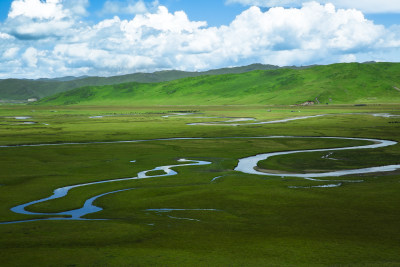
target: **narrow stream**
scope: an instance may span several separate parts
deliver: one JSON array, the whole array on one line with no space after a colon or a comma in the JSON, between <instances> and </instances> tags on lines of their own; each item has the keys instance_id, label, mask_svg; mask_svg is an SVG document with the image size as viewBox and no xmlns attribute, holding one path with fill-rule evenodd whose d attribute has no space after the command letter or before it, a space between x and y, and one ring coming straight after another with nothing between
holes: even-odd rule
<instances>
[{"instance_id":1,"label":"narrow stream","mask_svg":"<svg viewBox=\"0 0 400 267\"><path fill-rule=\"evenodd\" d=\"M302 116L289 118L270 121L259 122L239 123L237 122L253 121L257 120L253 118L237 118L233 120L215 122L211 122L193 123L189 123L186 125L209 125L232 126L253 125L272 124L281 123L298 120L302 120L312 118L327 116L329 114L321 114L323 115L318 115Z\"/></svg>"},{"instance_id":2,"label":"narrow stream","mask_svg":"<svg viewBox=\"0 0 400 267\"><path fill-rule=\"evenodd\" d=\"M356 146L337 148L301 150L266 153L240 159L234 170L242 173L268 176L291 177L297 177L313 181L336 182L340 182L340 184L334 184L318 186L313 186L308 188L319 187L324 188L340 186L342 182L359 182L361 181L325 180L319 180L313 178L326 177L334 177L379 172L390 172L400 169L400 164L358 169L336 171L321 173L289 173L279 174L259 171L255 169L259 161L267 159L273 156L307 152L305 153L328 151L350 150L361 149L373 149L391 146L398 143L394 141L374 139L360 138L336 137L313 137L291 136L263 136L259 137L226 137L204 138L172 138L162 139L100 142L78 143L48 144L19 145L15 146L0 146L0 148L5 148L9 149L23 147L57 146L91 144L112 144L178 140L209 140L232 139L283 139L304 138L312 140L317 139L350 140L373 142L369 145ZM8 222L0 222L0 224L5 224L44 220L89 220L82 217L102 210L102 208L96 206L92 203L102 196L134 189L130 188L104 193L93 197L85 201L84 205L78 209L55 213L44 213L28 211L27 208L32 205L60 198L67 196L71 189L98 184L140 179L144 179L177 175L178 173L171 169L176 167L208 165L212 162L185 159L181 159L177 161L184 164L160 166L153 169L140 172L135 177L123 178L101 181L80 184L61 187L54 190L52 195L48 197L23 204L10 208L13 212L26 215L41 216L69 216L67 217L57 217ZM157 175L149 175L148 173L161 170L165 174ZM220 176L213 178L212 182L222 177ZM163 211L160 208L159 212Z\"/></svg>"},{"instance_id":3,"label":"narrow stream","mask_svg":"<svg viewBox=\"0 0 400 267\"><path fill-rule=\"evenodd\" d=\"M84 206L78 209L55 213L43 213L27 211L26 208L32 205L43 202L64 197L66 196L71 189L86 186L98 184L115 182L131 180L144 179L159 177L172 176L178 173L171 169L172 168L177 167L206 165L211 164L211 162L180 159L179 162L189 162L184 164L164 166L156 167L156 168L138 173L137 177L123 178L87 183L80 184L62 187L54 190L52 195L49 197L33 201L11 208L11 211L21 214L30 215L40 215L63 216L72 216L67 218L57 218L35 219L33 221L42 220L86 220L81 217L103 210L101 208L96 206L92 203L97 199L106 195L115 193L135 189L133 188L125 189L104 193L91 198L85 201ZM156 171L161 170L166 173L164 174L150 176L146 174L149 172ZM26 220L24 221L4 222L0 222L0 224L7 224L32 221L33 220Z\"/></svg>"},{"instance_id":4,"label":"narrow stream","mask_svg":"<svg viewBox=\"0 0 400 267\"><path fill-rule=\"evenodd\" d=\"M304 120L306 119L322 117L336 115L370 115L375 117L392 118L396 118L400 117L400 115L394 115L387 113L342 113L340 114L324 114L304 116L293 117L284 119L273 120L269 121L258 121L254 118L237 118L232 120L224 121L210 122L188 123L187 125L195 126L198 125L209 126L213 125L226 126L235 126L256 125L271 124L282 123L299 120ZM241 122L245 122L247 121L254 121L256 122L238 123ZM196 118L195 116L190 118ZM206 116L202 118L207 118ZM208 118L213 118L212 116Z\"/></svg>"}]
</instances>

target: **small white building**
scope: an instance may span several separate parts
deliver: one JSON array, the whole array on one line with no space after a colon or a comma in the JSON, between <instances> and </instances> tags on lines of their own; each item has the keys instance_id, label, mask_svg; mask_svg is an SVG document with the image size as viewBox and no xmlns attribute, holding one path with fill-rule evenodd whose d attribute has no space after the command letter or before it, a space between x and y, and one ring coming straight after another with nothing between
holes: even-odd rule
<instances>
[{"instance_id":1,"label":"small white building","mask_svg":"<svg viewBox=\"0 0 400 267\"><path fill-rule=\"evenodd\" d=\"M313 101L307 101L301 104L299 105L304 106L313 105L316 103Z\"/></svg>"},{"instance_id":2,"label":"small white building","mask_svg":"<svg viewBox=\"0 0 400 267\"><path fill-rule=\"evenodd\" d=\"M31 102L35 102L39 100L36 98L30 98L26 101Z\"/></svg>"}]
</instances>

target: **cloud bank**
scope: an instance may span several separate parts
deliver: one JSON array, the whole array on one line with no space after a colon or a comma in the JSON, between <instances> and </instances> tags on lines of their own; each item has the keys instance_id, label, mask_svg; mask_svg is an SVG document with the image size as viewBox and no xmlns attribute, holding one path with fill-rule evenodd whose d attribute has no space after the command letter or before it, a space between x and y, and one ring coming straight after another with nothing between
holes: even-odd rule
<instances>
[{"instance_id":1,"label":"cloud bank","mask_svg":"<svg viewBox=\"0 0 400 267\"><path fill-rule=\"evenodd\" d=\"M14 77L27 78L92 75L108 76L136 72L149 72L166 69L197 70L249 64L257 62L266 64L287 65L302 65L374 60L379 61L400 61L400 27L396 26L389 29L365 19L363 13L354 9L338 9L332 4L322 4L315 2L304 3L300 8L275 7L263 12L259 7L252 6L236 17L229 25L218 27L209 27L205 21L191 21L183 10L171 14L166 7L158 5L151 8L147 6L128 20L122 20L118 16L92 24L82 22L81 18L86 14L87 0L49 0L45 2L38 0L14 0L6 21L0 25L0 78Z\"/></svg>"},{"instance_id":2,"label":"cloud bank","mask_svg":"<svg viewBox=\"0 0 400 267\"><path fill-rule=\"evenodd\" d=\"M352 9L356 9L366 13L400 13L400 1L396 0L316 0L316 2L323 4L331 3L339 8ZM237 3L248 6L271 7L298 7L305 3L309 2L309 0L226 0L226 3L229 4Z\"/></svg>"}]
</instances>

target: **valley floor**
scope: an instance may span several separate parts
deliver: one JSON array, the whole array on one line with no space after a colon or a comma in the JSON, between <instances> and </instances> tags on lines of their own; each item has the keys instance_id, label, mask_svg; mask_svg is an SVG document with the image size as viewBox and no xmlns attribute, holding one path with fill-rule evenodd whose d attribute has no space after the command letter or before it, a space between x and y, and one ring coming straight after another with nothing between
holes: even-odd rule
<instances>
[{"instance_id":1,"label":"valley floor","mask_svg":"<svg viewBox=\"0 0 400 267\"><path fill-rule=\"evenodd\" d=\"M400 266L400 212L398 208L400 196L400 105L337 106L331 105L301 106L64 106L2 105L0 111L0 255L3 266L145 266L149 265L178 266ZM255 169L270 173L250 173L237 168L239 160L260 154L295 150L300 153L283 153L258 161ZM319 175L338 171L353 172L340 177ZM357 169L375 170L363 173L352 171Z\"/></svg>"}]
</instances>

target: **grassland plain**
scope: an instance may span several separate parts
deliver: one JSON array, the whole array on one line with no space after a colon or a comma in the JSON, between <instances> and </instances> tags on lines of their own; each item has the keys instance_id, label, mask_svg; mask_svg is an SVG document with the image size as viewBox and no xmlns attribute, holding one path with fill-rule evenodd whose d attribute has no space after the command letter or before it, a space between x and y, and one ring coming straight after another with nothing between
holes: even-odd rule
<instances>
[{"instance_id":1,"label":"grassland plain","mask_svg":"<svg viewBox=\"0 0 400 267\"><path fill-rule=\"evenodd\" d=\"M105 196L96 200L95 205L105 208L99 212L91 214L86 218L110 219L103 221L42 221L0 225L0 258L3 266L146 266L151 265L174 266L400 266L400 213L398 207L400 203L400 172L347 176L346 180L364 180L364 183L345 183L339 188L292 189L288 186L312 186L330 183L303 180L298 178L263 177L233 171L239 158L266 152L362 145L368 143L363 141L316 139L311 141L303 136L328 136L374 138L400 141L400 118L373 117L373 113L400 114L400 105L371 105L367 106L337 105L305 107L272 106L16 106L5 105L0 108L0 145L11 145L74 142L78 143L184 137L209 137L300 136L295 139L251 139L161 140L138 143L85 144L31 147L0 147L0 221L11 221L47 217L22 215L11 212L10 207L49 196L57 187L95 181L135 176L138 172L159 166L177 164L177 159L183 158L211 161L211 165L199 166L177 167L178 175L173 176L95 185L73 189L67 197L32 205L28 210L40 212L57 212L81 207L84 201L90 197L115 190L130 188L135 189ZM355 151L338 151L326 158L326 153L305 153L272 158L258 165L262 168L300 172L359 168L399 163L400 145L373 150ZM232 126L188 126L193 122L225 121L227 117L250 117L263 121L319 114L332 114L327 116L274 124ZM160 208L185 209L162 213L147 210ZM184 116L161 117L165 115L184 112L197 114ZM31 117L19 121L13 117ZM29 121L37 124L20 124ZM196 209L216 209L210 211Z\"/></svg>"},{"instance_id":2,"label":"grassland plain","mask_svg":"<svg viewBox=\"0 0 400 267\"><path fill-rule=\"evenodd\" d=\"M325 104L386 103L400 103L400 92L395 88L400 88L399 81L400 63L382 63L366 64L352 63L350 64L336 64L324 66L317 66L304 69L290 69L260 70L237 74L232 74L192 77L165 82L144 84L138 83L128 83L95 87L91 86L79 88L44 98L40 102L40 104L55 105L73 104L86 105L179 105L183 103L189 105L260 104L299 104L309 101L319 102Z\"/></svg>"}]
</instances>

